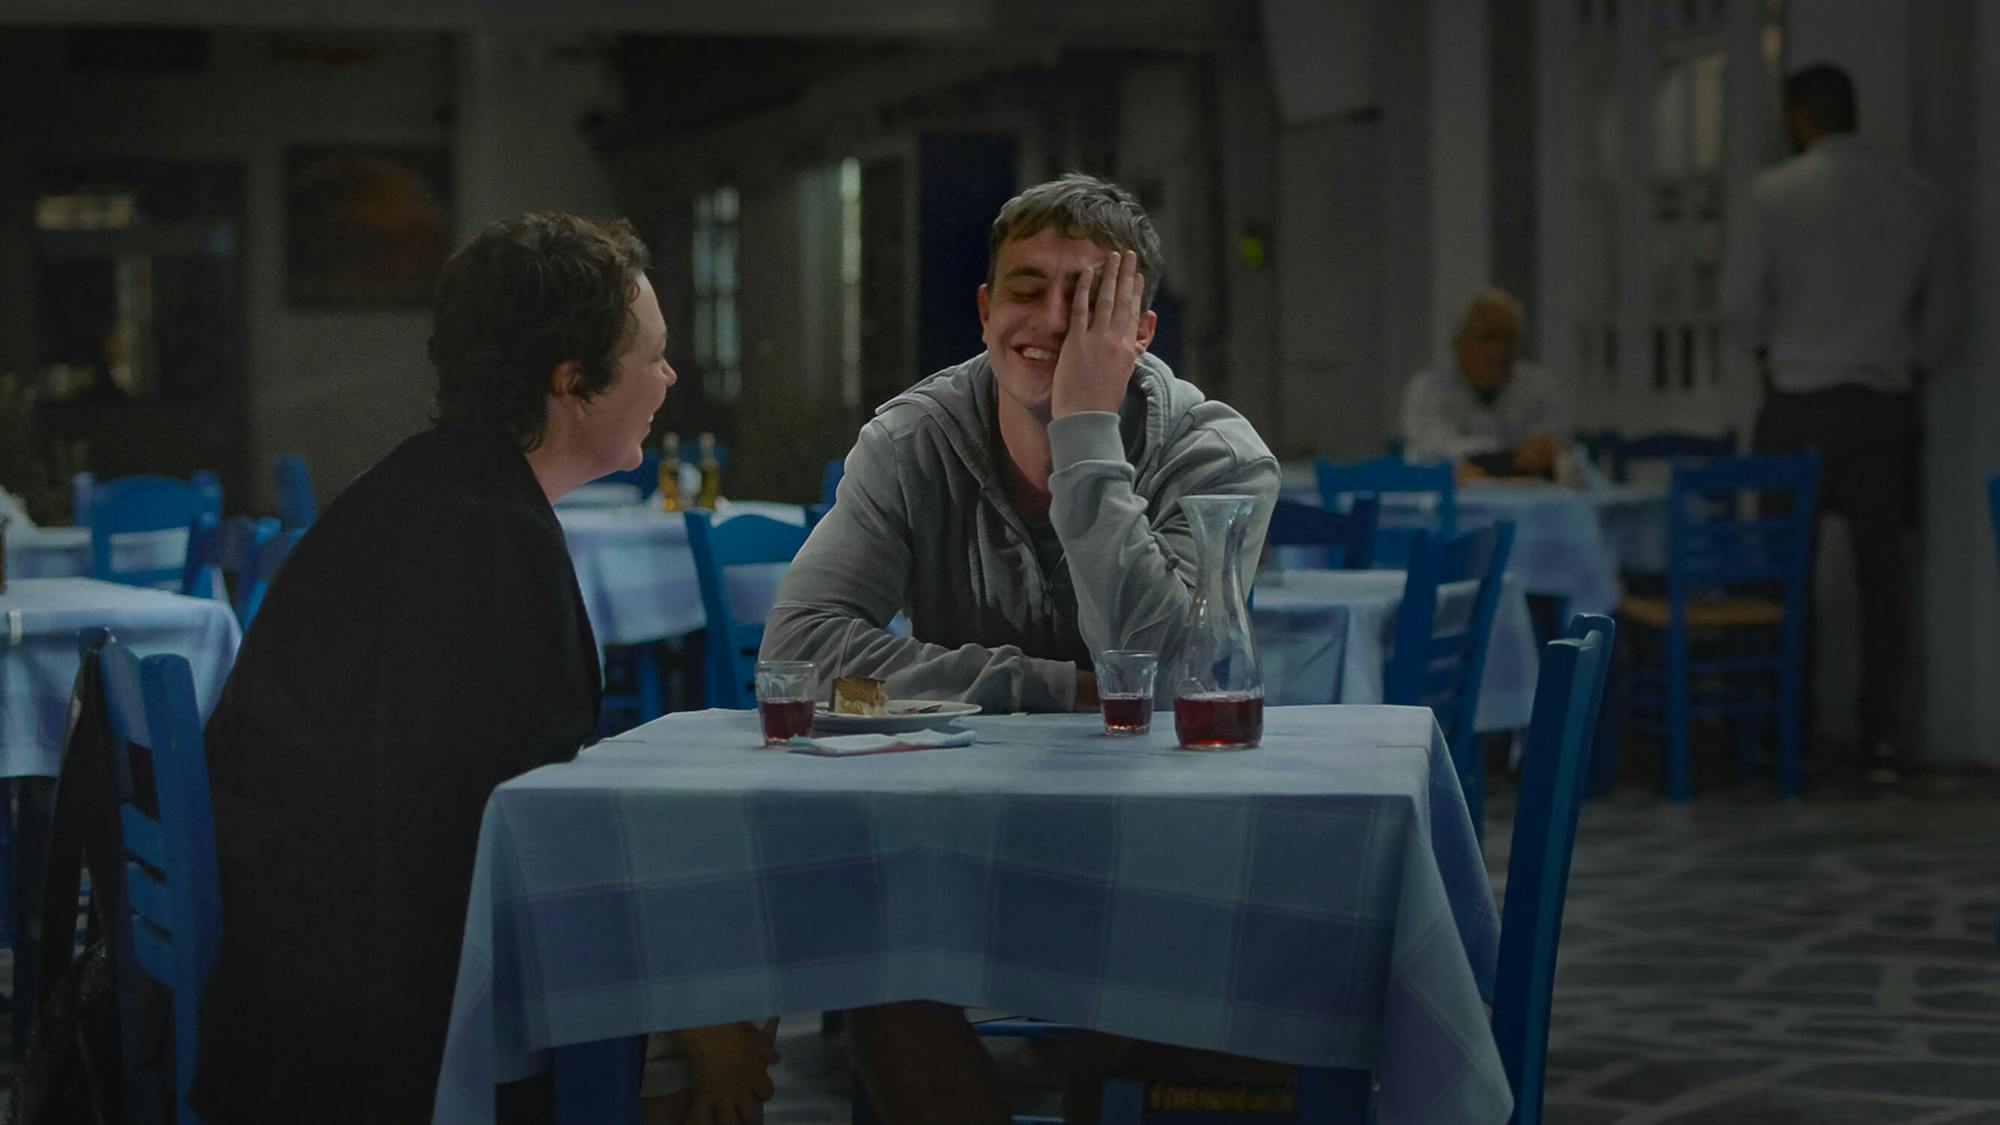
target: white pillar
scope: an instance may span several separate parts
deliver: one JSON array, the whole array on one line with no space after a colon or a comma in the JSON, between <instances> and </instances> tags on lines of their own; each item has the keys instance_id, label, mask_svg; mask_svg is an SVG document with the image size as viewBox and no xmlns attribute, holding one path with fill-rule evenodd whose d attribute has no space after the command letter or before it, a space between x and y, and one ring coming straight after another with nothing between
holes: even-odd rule
<instances>
[{"instance_id":1,"label":"white pillar","mask_svg":"<svg viewBox=\"0 0 2000 1125\"><path fill-rule=\"evenodd\" d=\"M1433 337L1442 342L1455 328L1466 295L1491 281L1490 129L1487 6L1484 0L1432 0L1428 32L1429 93L1430 265Z\"/></svg>"},{"instance_id":2,"label":"white pillar","mask_svg":"<svg viewBox=\"0 0 2000 1125\"><path fill-rule=\"evenodd\" d=\"M1570 0L1539 0L1536 13L1536 158L1537 292L1521 296L1530 302L1529 321L1536 343L1533 355L1557 377L1568 381L1573 394L1584 394L1584 377L1579 367L1576 284L1579 253L1578 214L1580 128L1577 6Z\"/></svg>"}]
</instances>

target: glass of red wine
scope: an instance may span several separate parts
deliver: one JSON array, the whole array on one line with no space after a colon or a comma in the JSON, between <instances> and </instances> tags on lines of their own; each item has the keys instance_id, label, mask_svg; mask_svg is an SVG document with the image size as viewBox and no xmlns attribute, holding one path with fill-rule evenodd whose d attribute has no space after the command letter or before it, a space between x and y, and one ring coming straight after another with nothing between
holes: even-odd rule
<instances>
[{"instance_id":1,"label":"glass of red wine","mask_svg":"<svg viewBox=\"0 0 2000 1125\"><path fill-rule=\"evenodd\" d=\"M814 711L814 665L809 661L759 661L756 667L755 688L763 735L763 746L770 747L785 745L795 736L809 736L812 730Z\"/></svg>"},{"instance_id":2,"label":"glass of red wine","mask_svg":"<svg viewBox=\"0 0 2000 1125\"><path fill-rule=\"evenodd\" d=\"M1094 664L1105 735L1113 737L1141 735L1149 733L1154 701L1154 686L1158 662L1155 652L1136 650L1111 650L1099 654Z\"/></svg>"}]
</instances>

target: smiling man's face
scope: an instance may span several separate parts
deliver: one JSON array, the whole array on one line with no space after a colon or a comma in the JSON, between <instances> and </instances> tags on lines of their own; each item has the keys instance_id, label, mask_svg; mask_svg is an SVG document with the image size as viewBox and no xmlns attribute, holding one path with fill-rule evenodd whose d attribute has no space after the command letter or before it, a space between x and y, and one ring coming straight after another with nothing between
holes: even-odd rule
<instances>
[{"instance_id":1,"label":"smiling man's face","mask_svg":"<svg viewBox=\"0 0 2000 1125\"><path fill-rule=\"evenodd\" d=\"M1051 226L1032 235L1006 241L999 248L992 281L978 290L978 306L986 347L1003 402L1044 424L1051 419L1050 406L1057 358L1068 331L1074 291L1086 269L1102 269L1109 249L1089 240L1063 237ZM1141 336L1147 336L1154 316L1149 310L1141 318Z\"/></svg>"}]
</instances>

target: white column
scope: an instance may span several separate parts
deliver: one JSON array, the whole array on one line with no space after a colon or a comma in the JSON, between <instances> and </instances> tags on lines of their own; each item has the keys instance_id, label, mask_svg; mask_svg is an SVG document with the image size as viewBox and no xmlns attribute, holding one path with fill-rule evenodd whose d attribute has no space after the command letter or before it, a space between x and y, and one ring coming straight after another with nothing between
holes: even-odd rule
<instances>
[{"instance_id":1,"label":"white column","mask_svg":"<svg viewBox=\"0 0 2000 1125\"><path fill-rule=\"evenodd\" d=\"M1626 0L1620 5L1616 36L1619 181L1615 233L1617 252L1618 398L1632 414L1653 396L1653 241L1652 237L1653 177L1653 106L1659 65L1649 19L1652 5L1646 0Z\"/></svg>"},{"instance_id":2,"label":"white column","mask_svg":"<svg viewBox=\"0 0 2000 1125\"><path fill-rule=\"evenodd\" d=\"M1429 143L1432 325L1434 338L1442 342L1455 328L1466 295L1491 281L1490 131L1487 6L1482 0L1432 0L1429 24Z\"/></svg>"},{"instance_id":3,"label":"white column","mask_svg":"<svg viewBox=\"0 0 2000 1125\"><path fill-rule=\"evenodd\" d=\"M1577 6L1570 0L1539 0L1536 13L1536 155L1537 293L1521 295L1530 302L1529 321L1536 343L1533 355L1558 378L1568 380L1573 393L1584 393L1584 379L1578 367L1576 278L1579 252L1578 199L1579 109Z\"/></svg>"},{"instance_id":4,"label":"white column","mask_svg":"<svg viewBox=\"0 0 2000 1125\"><path fill-rule=\"evenodd\" d=\"M1964 249L1965 327L1956 356L1925 387L1925 509L1920 541L1922 601L1915 608L1922 630L1923 753L1930 757L2000 764L2000 605L2000 566L1985 503L1985 480L2000 467L2000 310L2000 195L1979 186L2000 182L2000 13L1984 0L1959 0L1924 14L1935 23L1917 24L1916 55L1938 69L1917 76L1929 86L1936 159L1925 163L1944 199L1962 202L1951 237ZM1964 170L1953 156L1969 139L1973 166Z\"/></svg>"}]
</instances>

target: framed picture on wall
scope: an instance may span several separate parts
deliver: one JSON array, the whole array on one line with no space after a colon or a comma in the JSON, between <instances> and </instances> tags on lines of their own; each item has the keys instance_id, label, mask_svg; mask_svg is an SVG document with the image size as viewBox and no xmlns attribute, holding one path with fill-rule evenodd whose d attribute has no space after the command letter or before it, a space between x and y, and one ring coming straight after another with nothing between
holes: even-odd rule
<instances>
[{"instance_id":1,"label":"framed picture on wall","mask_svg":"<svg viewBox=\"0 0 2000 1125\"><path fill-rule=\"evenodd\" d=\"M311 308L428 306L435 280L451 246L450 157L446 147L342 146L297 146L286 151L284 162L286 297L290 306Z\"/></svg>"}]
</instances>

